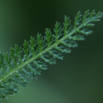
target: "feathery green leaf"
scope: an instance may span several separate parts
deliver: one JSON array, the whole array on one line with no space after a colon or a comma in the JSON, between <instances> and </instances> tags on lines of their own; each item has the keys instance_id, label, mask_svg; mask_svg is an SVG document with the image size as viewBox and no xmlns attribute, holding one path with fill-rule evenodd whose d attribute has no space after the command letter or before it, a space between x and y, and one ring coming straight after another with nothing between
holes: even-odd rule
<instances>
[{"instance_id":1,"label":"feathery green leaf","mask_svg":"<svg viewBox=\"0 0 103 103\"><path fill-rule=\"evenodd\" d=\"M1 103L2 99L7 99L7 96L18 92L18 87L19 85L24 86L26 86L26 83L30 83L30 81L34 78L36 79L38 74L39 75L40 75L42 70L46 70L47 68L47 63L51 64L55 64L56 62L56 58L62 60L63 58L62 52L63 53L71 53L71 49L78 46L77 43L78 40L82 40L86 39L83 37L92 33L92 31L87 28L90 27L94 26L94 22L99 21L100 21L100 19L103 15L103 13L101 12L96 13L94 9L90 14L89 10L88 10L84 13L83 17L80 11L77 14L74 21L74 25L71 26L71 21L69 17L65 16L63 25L62 25L58 22L56 22L54 30L54 35L50 29L46 28L45 34L47 34L44 37L40 34L38 32L37 37L37 39L33 37L31 37L29 41L24 40L23 48L19 47L17 46L19 45L15 45L15 47L10 49L10 53L1 53L0 51L0 103Z\"/></svg>"}]
</instances>

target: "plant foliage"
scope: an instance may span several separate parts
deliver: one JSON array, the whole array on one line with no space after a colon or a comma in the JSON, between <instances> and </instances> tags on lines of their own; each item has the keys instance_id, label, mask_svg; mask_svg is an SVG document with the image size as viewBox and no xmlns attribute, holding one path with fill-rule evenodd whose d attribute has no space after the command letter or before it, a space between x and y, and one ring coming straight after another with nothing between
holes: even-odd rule
<instances>
[{"instance_id":1,"label":"plant foliage","mask_svg":"<svg viewBox=\"0 0 103 103\"><path fill-rule=\"evenodd\" d=\"M46 70L47 68L47 63L51 64L55 64L56 62L55 58L63 60L61 59L63 59L62 53L71 53L71 48L77 47L78 46L77 43L78 40L84 40L84 36L92 33L92 31L87 28L90 27L94 26L94 22L99 21L103 14L102 12L100 12L96 13L94 10L90 13L88 9L84 14L83 17L80 11L77 14L74 21L74 25L73 26L71 25L71 21L69 17L65 16L63 25L62 25L58 22L56 22L55 27L53 33L52 32L50 29L46 28L44 37L39 34L38 32L37 37L38 38L31 37L29 41L24 40L23 48L19 47L17 46L19 45L15 45L15 47L10 49L10 53L1 53L0 51L0 103L2 102L2 99L6 99L7 97L7 95L11 95L18 92L18 87L19 85L24 86L26 86L26 83L29 83L33 78L37 78L37 75L40 75L42 70Z\"/></svg>"}]
</instances>

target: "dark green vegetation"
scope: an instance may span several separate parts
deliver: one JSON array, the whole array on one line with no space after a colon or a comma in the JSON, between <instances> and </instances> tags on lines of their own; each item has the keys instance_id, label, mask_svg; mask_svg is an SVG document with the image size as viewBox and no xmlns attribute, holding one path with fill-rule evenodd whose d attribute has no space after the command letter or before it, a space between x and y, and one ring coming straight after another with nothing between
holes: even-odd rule
<instances>
[{"instance_id":1,"label":"dark green vegetation","mask_svg":"<svg viewBox=\"0 0 103 103\"><path fill-rule=\"evenodd\" d=\"M99 12L97 13L93 10L90 14L88 9L84 14L82 17L82 13L78 12L75 18L74 24L72 27L70 18L66 16L65 16L63 25L59 24L61 23L56 22L53 34L51 30L47 28L45 32L45 37L41 36L41 34L37 34L37 38L31 37L29 41L24 40L23 48L19 47L17 46L19 45L15 45L15 48L11 48L10 51L10 53L0 53L0 97L1 101L7 98L7 95L11 95L18 92L18 87L19 85L24 86L26 86L26 83L29 83L33 78L37 78L37 75L40 75L42 70L46 70L47 68L47 64L45 63L54 64L56 63L56 58L62 60L63 58L62 53L69 53L71 52L71 48L77 47L78 46L77 41L80 40L84 40L84 36L92 33L92 31L87 28L90 27L94 26L94 22L99 21L103 14L103 13Z\"/></svg>"}]
</instances>

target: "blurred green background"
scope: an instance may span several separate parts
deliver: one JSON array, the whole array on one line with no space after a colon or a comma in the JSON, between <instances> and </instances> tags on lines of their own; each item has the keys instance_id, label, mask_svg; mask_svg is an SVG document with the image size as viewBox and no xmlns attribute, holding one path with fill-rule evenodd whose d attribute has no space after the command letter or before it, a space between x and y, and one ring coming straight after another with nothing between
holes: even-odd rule
<instances>
[{"instance_id":1,"label":"blurred green background","mask_svg":"<svg viewBox=\"0 0 103 103\"><path fill-rule=\"evenodd\" d=\"M63 61L57 60L57 64L55 65L48 65L48 70L44 71L43 71L41 76L38 76L38 80L34 80L29 84L28 84L26 88L21 88L20 86L20 90L19 93L13 95L15 96L9 96L9 97L8 101L3 101L3 103L58 103L103 103L103 26L103 17L101 21L101 22L96 23L96 26L91 29L95 32L93 34L87 37L85 41L81 42L78 43L80 47L73 49L71 54L64 54L64 59ZM91 10L95 9L97 11L103 11L103 0L37 0L0 0L0 51L5 52L9 52L10 48L10 47L14 47L14 44L19 44L19 46L22 46L24 39L29 40L30 36L35 36L35 38L38 32L44 35L45 28L50 28L53 30L54 25L56 21L63 22L64 18L64 14L70 17L73 24L74 17L79 10L83 13L88 9Z\"/></svg>"}]
</instances>

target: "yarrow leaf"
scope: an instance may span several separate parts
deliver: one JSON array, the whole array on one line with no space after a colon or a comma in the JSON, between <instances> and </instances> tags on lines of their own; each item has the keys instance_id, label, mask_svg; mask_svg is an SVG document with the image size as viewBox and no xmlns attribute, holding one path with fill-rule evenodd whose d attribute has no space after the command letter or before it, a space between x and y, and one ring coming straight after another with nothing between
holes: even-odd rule
<instances>
[{"instance_id":1,"label":"yarrow leaf","mask_svg":"<svg viewBox=\"0 0 103 103\"><path fill-rule=\"evenodd\" d=\"M23 86L25 87L27 83L31 83L29 82L34 78L36 79L38 75L40 75L42 70L46 70L47 68L47 63L51 64L55 64L56 62L56 58L59 59L63 60L63 56L62 53L71 53L71 49L78 46L77 41L80 40L85 40L84 36L92 33L92 31L87 28L90 27L94 26L94 22L99 21L100 21L100 19L103 15L103 13L101 12L96 13L94 9L90 14L89 10L88 10L84 13L83 17L80 11L78 12L76 16L75 15L74 25L71 25L71 21L69 17L65 16L63 25L62 25L58 22L56 22L53 34L52 31L50 29L46 28L44 37L40 34L38 32L37 36L37 40L35 37L31 37L29 41L24 40L23 48L19 47L17 46L19 45L15 45L15 47L10 49L10 53L4 53L0 52L0 103L2 102L2 99L7 99L7 96L18 92L18 89L19 85Z\"/></svg>"}]
</instances>

